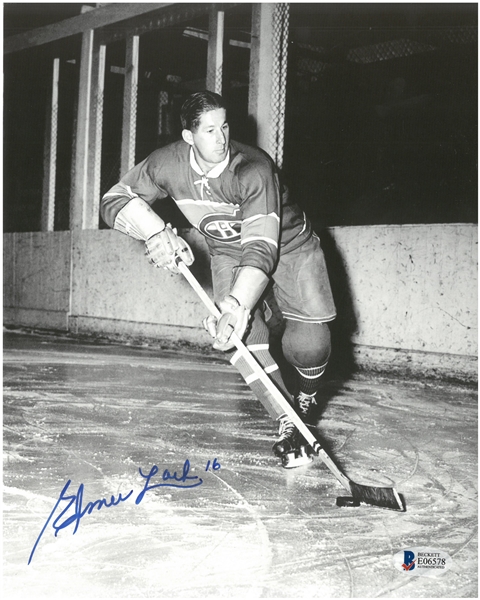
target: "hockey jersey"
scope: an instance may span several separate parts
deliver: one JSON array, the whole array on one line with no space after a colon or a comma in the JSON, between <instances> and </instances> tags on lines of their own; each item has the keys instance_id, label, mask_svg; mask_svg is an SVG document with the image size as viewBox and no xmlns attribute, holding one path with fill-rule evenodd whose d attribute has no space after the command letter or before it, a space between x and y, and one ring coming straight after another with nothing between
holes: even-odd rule
<instances>
[{"instance_id":1,"label":"hockey jersey","mask_svg":"<svg viewBox=\"0 0 480 600\"><path fill-rule=\"evenodd\" d=\"M157 200L170 196L191 224L205 236L211 254L226 253L237 259L239 266L251 266L259 268L267 274L272 272L280 255L295 249L311 236L311 227L303 212L297 205L290 202L288 190L281 182L273 160L261 150L231 140L229 153L224 162L217 165L207 174L203 173L196 160L191 146L182 140L155 151L130 171L103 196L101 203L101 216L110 227L114 227L116 215L132 198L139 197L151 205Z\"/></svg>"}]
</instances>

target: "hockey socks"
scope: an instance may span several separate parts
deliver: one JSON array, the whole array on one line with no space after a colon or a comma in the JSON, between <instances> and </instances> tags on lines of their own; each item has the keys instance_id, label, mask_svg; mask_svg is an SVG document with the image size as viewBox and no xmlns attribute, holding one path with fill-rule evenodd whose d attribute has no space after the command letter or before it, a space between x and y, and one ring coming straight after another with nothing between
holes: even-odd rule
<instances>
[{"instance_id":1,"label":"hockey socks","mask_svg":"<svg viewBox=\"0 0 480 600\"><path fill-rule=\"evenodd\" d=\"M299 379L299 391L304 394L310 396L314 396L320 387L320 382L327 366L327 362L323 365L318 367L304 368L295 367L298 373Z\"/></svg>"},{"instance_id":2,"label":"hockey socks","mask_svg":"<svg viewBox=\"0 0 480 600\"><path fill-rule=\"evenodd\" d=\"M305 423L312 426L316 424L315 414L317 409L317 405L316 394L320 386L321 378L325 371L327 363L319 367L307 368L302 368L296 367L299 378L299 392L295 399L295 409Z\"/></svg>"},{"instance_id":3,"label":"hockey socks","mask_svg":"<svg viewBox=\"0 0 480 600\"><path fill-rule=\"evenodd\" d=\"M245 359L242 357L240 352L235 352L230 359L231 364L235 366L256 396L265 400L265 406L272 419L277 420L284 414L284 412L267 390L256 374L253 373L252 369ZM251 353L286 399L292 404L291 396L286 388L281 376L279 368L275 361L269 352L269 344L253 344L247 346Z\"/></svg>"},{"instance_id":4,"label":"hockey socks","mask_svg":"<svg viewBox=\"0 0 480 600\"><path fill-rule=\"evenodd\" d=\"M315 396L319 388L321 378L325 371L327 363L319 367L305 368L295 367L298 373L299 379L299 392L294 401L294 406L297 413L308 426L312 429L316 424L316 416L317 404ZM282 426L282 422L280 425L279 440L274 446L274 452L279 455L278 450L282 450L285 452L281 455L282 465L286 468L292 468L305 465L313 460L312 456L313 452L310 446L305 445L305 441L296 429L294 434L289 433L288 427Z\"/></svg>"}]
</instances>

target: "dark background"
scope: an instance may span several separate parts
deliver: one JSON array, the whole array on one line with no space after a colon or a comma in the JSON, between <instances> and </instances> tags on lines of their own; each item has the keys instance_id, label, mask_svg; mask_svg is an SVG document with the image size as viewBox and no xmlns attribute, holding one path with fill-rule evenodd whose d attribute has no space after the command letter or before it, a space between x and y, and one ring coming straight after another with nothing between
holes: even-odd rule
<instances>
[{"instance_id":1,"label":"dark background","mask_svg":"<svg viewBox=\"0 0 480 600\"><path fill-rule=\"evenodd\" d=\"M477 3L428 4L357 4L292 3L290 7L290 33L283 172L299 204L308 212L316 227L347 225L477 222ZM4 228L6 232L39 230L42 193L44 138L53 57L61 58L55 229L68 229L72 153L78 85L78 72L81 37L72 38L5 56L4 65ZM141 160L155 148L180 137L178 109L187 94L205 87L207 41L188 34L187 28L206 32L209 23L207 17L140 36L140 77L138 95L136 160ZM251 5L245 4L226 11L224 94L231 107L229 118L234 140L253 141L247 119L249 50L240 44L249 41ZM106 90L103 120L102 194L119 179L123 77L116 68L124 65L125 43L121 39L107 46ZM81 4L4 4L5 37L80 14ZM169 103L162 108L162 127L159 131L158 92L169 91Z\"/></svg>"}]
</instances>

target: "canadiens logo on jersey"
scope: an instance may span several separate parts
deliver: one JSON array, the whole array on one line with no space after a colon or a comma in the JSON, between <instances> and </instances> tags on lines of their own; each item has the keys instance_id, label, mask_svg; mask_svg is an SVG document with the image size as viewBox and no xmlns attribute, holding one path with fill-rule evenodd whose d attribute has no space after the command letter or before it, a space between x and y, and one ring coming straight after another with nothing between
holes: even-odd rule
<instances>
[{"instance_id":1,"label":"canadiens logo on jersey","mask_svg":"<svg viewBox=\"0 0 480 600\"><path fill-rule=\"evenodd\" d=\"M239 243L241 239L241 235L242 219L240 215L240 209L234 205L232 205L210 201L178 200L177 204L189 221L206 237L217 242L230 243Z\"/></svg>"},{"instance_id":2,"label":"canadiens logo on jersey","mask_svg":"<svg viewBox=\"0 0 480 600\"><path fill-rule=\"evenodd\" d=\"M233 215L215 213L207 215L200 220L198 224L198 229L207 237L215 241L227 243L232 243L239 242L241 237L241 219L236 217L237 210Z\"/></svg>"}]
</instances>

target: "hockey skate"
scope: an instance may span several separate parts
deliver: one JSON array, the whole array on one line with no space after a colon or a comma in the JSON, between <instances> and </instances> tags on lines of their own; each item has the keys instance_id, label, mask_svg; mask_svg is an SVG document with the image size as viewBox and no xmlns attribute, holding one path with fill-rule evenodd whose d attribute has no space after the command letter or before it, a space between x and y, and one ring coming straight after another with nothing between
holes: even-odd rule
<instances>
[{"instance_id":1,"label":"hockey skate","mask_svg":"<svg viewBox=\"0 0 480 600\"><path fill-rule=\"evenodd\" d=\"M279 439L273 446L273 453L280 458L284 468L292 468L302 466L308 464L313 460L312 451L307 451L310 447L306 445L305 441L295 426L286 415L279 419Z\"/></svg>"}]
</instances>

